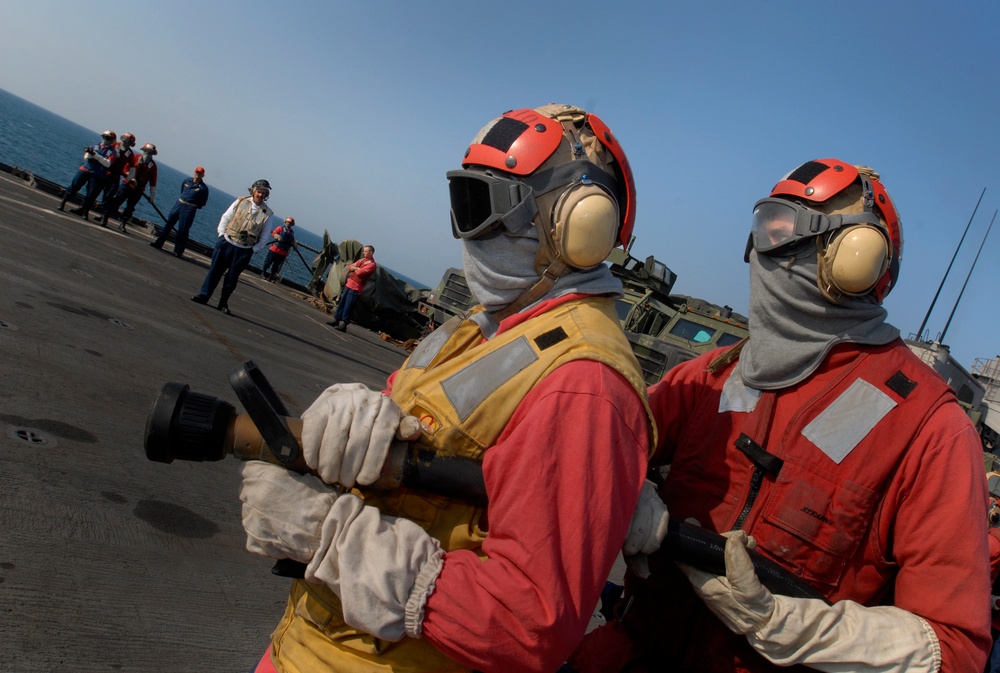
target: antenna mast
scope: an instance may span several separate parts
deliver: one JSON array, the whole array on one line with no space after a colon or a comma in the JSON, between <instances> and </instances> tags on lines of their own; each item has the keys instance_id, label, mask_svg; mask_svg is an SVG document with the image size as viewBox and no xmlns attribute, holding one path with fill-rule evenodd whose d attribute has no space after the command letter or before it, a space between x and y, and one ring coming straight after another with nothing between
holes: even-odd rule
<instances>
[{"instance_id":1,"label":"antenna mast","mask_svg":"<svg viewBox=\"0 0 1000 673\"><path fill-rule=\"evenodd\" d=\"M996 210L974 260L957 299L940 337L940 341L943 342L946 333L959 302L971 276L973 270L989 234L998 211Z\"/></svg>"},{"instance_id":2,"label":"antenna mast","mask_svg":"<svg viewBox=\"0 0 1000 673\"><path fill-rule=\"evenodd\" d=\"M927 322L937 300L961 246L977 211L986 189L985 186L980 196L963 234L939 286L934 296L926 314L917 332L917 339L922 341L922 335ZM941 338L943 341L943 332Z\"/></svg>"}]
</instances>

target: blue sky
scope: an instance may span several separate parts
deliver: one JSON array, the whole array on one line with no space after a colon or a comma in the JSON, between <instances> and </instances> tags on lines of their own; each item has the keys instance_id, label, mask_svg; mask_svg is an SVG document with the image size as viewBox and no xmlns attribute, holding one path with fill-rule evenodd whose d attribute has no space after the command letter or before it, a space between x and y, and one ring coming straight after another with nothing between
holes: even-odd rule
<instances>
[{"instance_id":1,"label":"blue sky","mask_svg":"<svg viewBox=\"0 0 1000 673\"><path fill-rule=\"evenodd\" d=\"M879 170L903 218L905 242L900 284L886 301L891 320L906 337L919 328L983 188L986 194L926 327L932 340L943 330L1000 198L1000 65L1000 2L793 2L789 0L697 2L481 2L461 0L266 3L253 1L91 3L35 0L6 4L0 29L0 87L89 128L127 130L159 146L161 160L181 171L202 163L209 182L234 195L262 176L273 184L272 205L311 231L375 243L379 261L431 286L448 266L460 266L459 244L450 236L446 171L458 167L469 140L482 125L505 110L554 102L582 105L608 122L627 152L637 181L636 257L655 255L679 275L674 289L746 312L748 288L743 254L752 206L786 172L808 159L833 157ZM1000 354L995 294L1000 285L1000 224L986 243L943 341L962 365Z\"/></svg>"}]
</instances>

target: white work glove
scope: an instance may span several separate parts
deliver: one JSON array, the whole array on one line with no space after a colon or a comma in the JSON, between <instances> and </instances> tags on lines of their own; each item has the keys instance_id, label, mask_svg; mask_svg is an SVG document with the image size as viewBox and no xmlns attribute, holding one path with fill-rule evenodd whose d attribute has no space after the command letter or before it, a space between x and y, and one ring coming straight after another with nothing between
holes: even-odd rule
<instances>
[{"instance_id":1,"label":"white work glove","mask_svg":"<svg viewBox=\"0 0 1000 673\"><path fill-rule=\"evenodd\" d=\"M154 201L155 199L156 191L156 187L155 186L151 186L149 192L149 197L150 201Z\"/></svg>"},{"instance_id":2,"label":"white work glove","mask_svg":"<svg viewBox=\"0 0 1000 673\"><path fill-rule=\"evenodd\" d=\"M365 505L361 499L351 494L339 496L324 524L320 546L306 570L306 580L324 583L340 596L345 621L352 626L383 639L395 641L406 635L418 639L421 635L426 603L444 564L444 552L437 541L418 525L407 519L383 515L374 507Z\"/></svg>"},{"instance_id":3,"label":"white work glove","mask_svg":"<svg viewBox=\"0 0 1000 673\"><path fill-rule=\"evenodd\" d=\"M755 543L743 530L724 533L727 538L725 550L726 573L723 577L678 564L709 609L734 633L745 634L751 646L766 658L780 666L801 664L832 673L847 671L867 671L883 673L936 673L940 667L940 647L936 634L925 620L907 611L891 606L866 607L852 601L841 601L831 606L819 599L797 598L773 594L760 583L746 548L755 548Z\"/></svg>"},{"instance_id":4,"label":"white work glove","mask_svg":"<svg viewBox=\"0 0 1000 673\"><path fill-rule=\"evenodd\" d=\"M774 608L774 596L759 582L747 550L756 548L756 543L743 530L722 533L726 539L725 552L726 576L720 576L681 564L677 564L688 578L696 592L716 616L734 633L745 634L757 630L767 623Z\"/></svg>"},{"instance_id":5,"label":"white work glove","mask_svg":"<svg viewBox=\"0 0 1000 673\"><path fill-rule=\"evenodd\" d=\"M247 535L247 551L277 559L289 558L306 564L311 560L320 542L322 525L338 496L320 481L309 475L300 475L283 468L259 461L247 461L240 466L243 481L240 493L242 504L242 522Z\"/></svg>"},{"instance_id":6,"label":"white work glove","mask_svg":"<svg viewBox=\"0 0 1000 673\"><path fill-rule=\"evenodd\" d=\"M420 425L415 417L405 415L396 403L387 396L358 383L334 385L326 389L302 415L301 445L306 463L328 484L340 484L349 488L356 484L369 485L377 480L394 439L413 440L420 436Z\"/></svg>"},{"instance_id":7,"label":"white work glove","mask_svg":"<svg viewBox=\"0 0 1000 673\"><path fill-rule=\"evenodd\" d=\"M645 480L622 548L623 555L649 554L658 550L667 532L669 519L669 515L666 505L659 496L655 485L651 480Z\"/></svg>"},{"instance_id":8,"label":"white work glove","mask_svg":"<svg viewBox=\"0 0 1000 673\"><path fill-rule=\"evenodd\" d=\"M310 475L298 475L268 463L249 461L242 466L243 484L240 497L243 502L243 524L248 535L247 550L275 558L291 558L308 564L304 575L307 581L324 583L340 597L345 621L351 626L386 640L396 641L405 636L420 637L427 599L443 566L444 553L437 542L416 524L406 519L381 515L379 511L351 494L336 495L318 479Z\"/></svg>"}]
</instances>

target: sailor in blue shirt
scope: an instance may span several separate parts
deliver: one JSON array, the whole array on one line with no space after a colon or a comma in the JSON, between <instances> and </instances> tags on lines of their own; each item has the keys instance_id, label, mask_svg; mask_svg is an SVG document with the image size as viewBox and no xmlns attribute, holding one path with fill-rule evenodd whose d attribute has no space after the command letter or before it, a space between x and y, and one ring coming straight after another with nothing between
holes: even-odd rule
<instances>
[{"instance_id":1,"label":"sailor in blue shirt","mask_svg":"<svg viewBox=\"0 0 1000 673\"><path fill-rule=\"evenodd\" d=\"M176 223L177 231L173 252L178 258L182 257L187 243L190 229L193 223L196 211L204 206L207 202L210 190L203 180L205 169L199 165L194 172L194 176L184 181L181 187L180 197L172 209L162 230L156 240L149 245L160 250Z\"/></svg>"},{"instance_id":2,"label":"sailor in blue shirt","mask_svg":"<svg viewBox=\"0 0 1000 673\"><path fill-rule=\"evenodd\" d=\"M117 155L117 151L114 146L117 136L114 131L108 130L102 134L102 143L86 147L83 156L84 161L74 176L69 187L64 193L58 209L63 211L67 201L77 194L85 184L87 189L82 207L70 211L87 219L101 188L108 169Z\"/></svg>"}]
</instances>

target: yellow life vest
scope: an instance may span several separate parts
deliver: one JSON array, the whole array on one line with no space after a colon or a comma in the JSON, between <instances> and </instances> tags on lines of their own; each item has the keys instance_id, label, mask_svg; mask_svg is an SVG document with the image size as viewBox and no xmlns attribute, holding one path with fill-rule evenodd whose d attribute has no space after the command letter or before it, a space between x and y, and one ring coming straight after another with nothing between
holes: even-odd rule
<instances>
[{"instance_id":1,"label":"yellow life vest","mask_svg":"<svg viewBox=\"0 0 1000 673\"><path fill-rule=\"evenodd\" d=\"M251 206L252 202L251 197L240 197L238 201L232 217L226 226L225 233L230 239L242 245L253 246L259 241L265 223L272 212L264 203L254 212Z\"/></svg>"},{"instance_id":2,"label":"yellow life vest","mask_svg":"<svg viewBox=\"0 0 1000 673\"><path fill-rule=\"evenodd\" d=\"M425 338L396 374L391 396L405 412L418 417L426 429L419 445L440 454L480 459L501 433L525 396L545 377L565 362L581 359L600 361L618 371L630 382L644 404L649 420L650 452L655 445L655 425L648 405L642 372L620 327L612 299L587 298L566 302L485 342L477 324L459 317L449 321ZM391 671L467 672L467 668L445 656L425 640L405 638L398 642L381 641L344 623L339 598L324 585L294 581L285 615L272 637L277 669L289 673L329 670L341 673L367 673ZM466 549L480 554L486 532L478 528L482 509L441 496L402 489L388 493L362 491L366 501L384 514L405 517L419 524L447 550Z\"/></svg>"}]
</instances>

